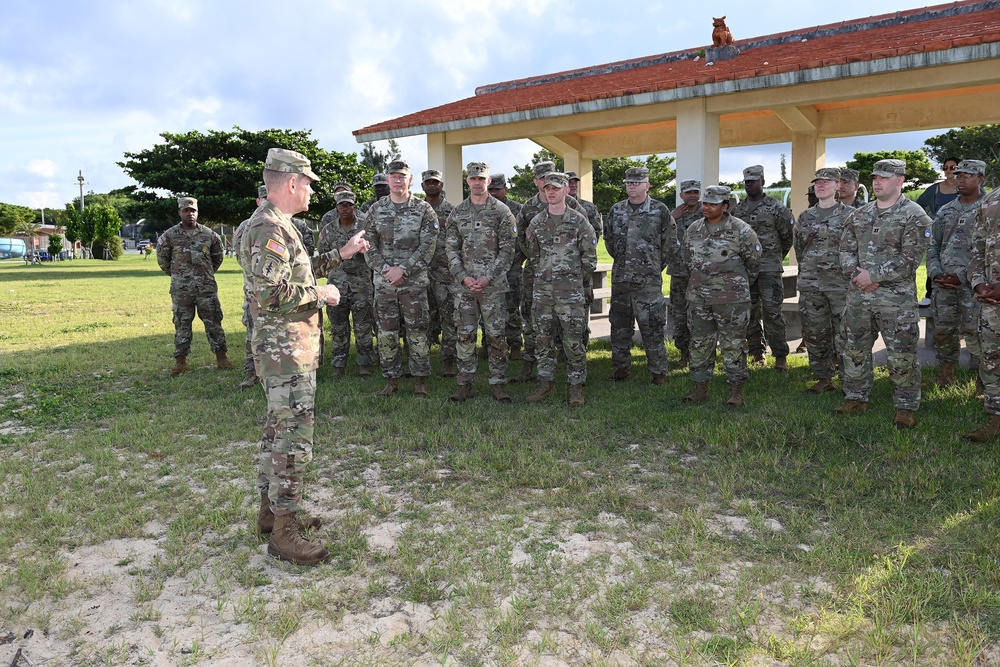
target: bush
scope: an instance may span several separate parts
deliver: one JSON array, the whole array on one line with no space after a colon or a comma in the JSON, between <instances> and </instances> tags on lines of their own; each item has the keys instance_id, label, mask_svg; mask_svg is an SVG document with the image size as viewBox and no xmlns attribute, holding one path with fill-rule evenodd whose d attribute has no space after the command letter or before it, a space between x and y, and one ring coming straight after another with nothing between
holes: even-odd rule
<instances>
[{"instance_id":1,"label":"bush","mask_svg":"<svg viewBox=\"0 0 1000 667\"><path fill-rule=\"evenodd\" d=\"M106 259L105 249L108 251L107 258L114 260L120 259L124 253L123 243L121 237L115 236L108 239L95 241L93 245L93 257L96 259Z\"/></svg>"},{"instance_id":2,"label":"bush","mask_svg":"<svg viewBox=\"0 0 1000 667\"><path fill-rule=\"evenodd\" d=\"M58 257L59 253L63 250L63 236L57 233L49 234L47 251L51 257Z\"/></svg>"}]
</instances>

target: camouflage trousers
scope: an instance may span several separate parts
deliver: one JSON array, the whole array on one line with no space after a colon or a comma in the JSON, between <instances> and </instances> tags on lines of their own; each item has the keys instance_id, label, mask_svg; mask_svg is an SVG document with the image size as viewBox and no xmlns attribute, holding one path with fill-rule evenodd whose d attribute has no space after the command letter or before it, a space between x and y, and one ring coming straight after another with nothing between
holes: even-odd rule
<instances>
[{"instance_id":1,"label":"camouflage trousers","mask_svg":"<svg viewBox=\"0 0 1000 667\"><path fill-rule=\"evenodd\" d=\"M270 376L263 379L268 411L259 448L258 490L268 495L272 510L277 515L302 511L301 490L305 466L312 458L314 421L315 370L307 374L287 376Z\"/></svg>"},{"instance_id":2,"label":"camouflage trousers","mask_svg":"<svg viewBox=\"0 0 1000 667\"><path fill-rule=\"evenodd\" d=\"M445 282L432 278L429 287L429 300L436 304L436 315L432 307L430 313L433 332L440 332L441 338L441 361L455 360L458 336L455 313L455 296L456 286L451 281Z\"/></svg>"},{"instance_id":3,"label":"camouflage trousers","mask_svg":"<svg viewBox=\"0 0 1000 667\"><path fill-rule=\"evenodd\" d=\"M173 323L175 327L175 344L174 357L187 356L190 352L193 335L192 324L196 314L203 322L212 353L227 349L225 333L222 327L223 315L221 304L216 293L211 293L181 294L172 294Z\"/></svg>"},{"instance_id":4,"label":"camouflage trousers","mask_svg":"<svg viewBox=\"0 0 1000 667\"><path fill-rule=\"evenodd\" d=\"M427 286L379 286L375 293L375 309L378 322L378 349L383 377L396 378L401 376L402 360L400 336L405 325L409 370L414 377L426 377L430 375L428 324L428 295Z\"/></svg>"},{"instance_id":5,"label":"camouflage trousers","mask_svg":"<svg viewBox=\"0 0 1000 667\"><path fill-rule=\"evenodd\" d=\"M934 330L933 335L934 347L939 363L958 363L960 351L960 337L964 335L969 353L974 360L980 358L981 354L978 334L980 303L974 299L974 292L970 285L963 283L956 289L947 289L935 284L932 294L934 321Z\"/></svg>"},{"instance_id":6,"label":"camouflage trousers","mask_svg":"<svg viewBox=\"0 0 1000 667\"><path fill-rule=\"evenodd\" d=\"M984 403L985 411L989 414L1000 414L1000 306L988 305L982 305L978 332L981 345L981 364L979 368L979 374L985 388L984 395Z\"/></svg>"},{"instance_id":7,"label":"camouflage trousers","mask_svg":"<svg viewBox=\"0 0 1000 667\"><path fill-rule=\"evenodd\" d=\"M497 291L491 292L472 292L463 288L459 288L454 300L454 305L458 327L457 355L458 359L458 384L472 384L477 370L478 360L476 353L476 340L481 320L484 327L484 346L488 347L489 357L490 385L506 384L508 346L504 336L504 329L506 318L506 293Z\"/></svg>"},{"instance_id":8,"label":"camouflage trousers","mask_svg":"<svg viewBox=\"0 0 1000 667\"><path fill-rule=\"evenodd\" d=\"M674 344L682 354L689 351L691 337L687 317L687 310L688 306L686 292L689 280L688 276L671 276L670 280L669 305L670 317L672 321Z\"/></svg>"},{"instance_id":9,"label":"camouflage trousers","mask_svg":"<svg viewBox=\"0 0 1000 667\"><path fill-rule=\"evenodd\" d=\"M917 349L919 342L919 319L916 302L902 304L886 301L853 288L848 291L844 320L844 364L841 374L846 399L867 402L874 383L872 348L880 332L887 348L887 368L893 384L893 404L898 409L918 410L921 398L921 378Z\"/></svg>"},{"instance_id":10,"label":"camouflage trousers","mask_svg":"<svg viewBox=\"0 0 1000 667\"><path fill-rule=\"evenodd\" d=\"M508 346L518 348L522 347L522 333L524 324L521 313L522 287L522 266L515 263L507 273L507 277L509 288L505 295L506 311L505 335Z\"/></svg>"},{"instance_id":11,"label":"camouflage trousers","mask_svg":"<svg viewBox=\"0 0 1000 667\"><path fill-rule=\"evenodd\" d=\"M664 332L666 321L666 306L662 294L662 285L619 281L613 282L610 303L609 320L611 332L612 364L615 369L628 368L631 364L631 352L634 330L637 323L646 353L649 373L658 375L667 373L667 359L665 349Z\"/></svg>"},{"instance_id":12,"label":"camouflage trousers","mask_svg":"<svg viewBox=\"0 0 1000 667\"><path fill-rule=\"evenodd\" d=\"M582 304L540 304L536 302L532 313L534 329L537 333L537 373L539 381L554 382L557 364L555 342L557 334L561 336L563 350L567 360L567 380L570 385L585 384L587 377L587 367L586 348L584 344L584 333L588 319L586 306Z\"/></svg>"},{"instance_id":13,"label":"camouflage trousers","mask_svg":"<svg viewBox=\"0 0 1000 667\"><path fill-rule=\"evenodd\" d=\"M358 366L370 366L374 364L375 356L372 334L374 326L373 307L373 286L362 276L357 285L353 280L342 286L338 285L341 295L337 306L327 306L327 316L330 322L332 358L331 366L346 369L350 346L352 319L356 351L356 362Z\"/></svg>"},{"instance_id":14,"label":"camouflage trousers","mask_svg":"<svg viewBox=\"0 0 1000 667\"><path fill-rule=\"evenodd\" d=\"M522 292L520 309L523 320L523 353L522 358L524 362L537 362L536 349L536 328L532 309L533 301L534 267L530 267L526 262L522 278Z\"/></svg>"},{"instance_id":15,"label":"camouflage trousers","mask_svg":"<svg viewBox=\"0 0 1000 667\"><path fill-rule=\"evenodd\" d=\"M753 356L765 353L765 339L775 357L786 357L789 353L789 347L786 340L786 327L781 308L784 297L784 293L781 272L761 272L750 286L752 310L746 336L748 352Z\"/></svg>"},{"instance_id":16,"label":"camouflage trousers","mask_svg":"<svg viewBox=\"0 0 1000 667\"><path fill-rule=\"evenodd\" d=\"M838 289L800 291L798 305L804 343L808 353L810 368L815 379L832 379L835 374L835 366L838 362L843 366L842 356L844 348L843 317L846 304L846 288Z\"/></svg>"},{"instance_id":17,"label":"camouflage trousers","mask_svg":"<svg viewBox=\"0 0 1000 667\"><path fill-rule=\"evenodd\" d=\"M250 311L249 300L245 297L243 304L243 313L241 321L246 330L246 337L244 349L244 373L247 374L255 373L255 366L253 358L253 346L252 342L253 328L253 319Z\"/></svg>"},{"instance_id":18,"label":"camouflage trousers","mask_svg":"<svg viewBox=\"0 0 1000 667\"><path fill-rule=\"evenodd\" d=\"M731 384L743 384L749 379L749 374L744 343L751 310L749 302L739 302L723 304L708 304L688 301L688 321L691 334L690 355L690 379L695 382L709 382L713 376L717 343L722 356L726 380Z\"/></svg>"}]
</instances>

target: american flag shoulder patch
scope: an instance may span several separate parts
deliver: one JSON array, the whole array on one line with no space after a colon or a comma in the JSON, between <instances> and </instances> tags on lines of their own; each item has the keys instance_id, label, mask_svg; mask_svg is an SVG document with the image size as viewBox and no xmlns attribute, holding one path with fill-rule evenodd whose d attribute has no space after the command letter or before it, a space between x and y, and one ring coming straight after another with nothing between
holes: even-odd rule
<instances>
[{"instance_id":1,"label":"american flag shoulder patch","mask_svg":"<svg viewBox=\"0 0 1000 667\"><path fill-rule=\"evenodd\" d=\"M278 241L274 239L269 239L266 244L265 248L269 251L283 258L286 255L287 251L286 247Z\"/></svg>"}]
</instances>

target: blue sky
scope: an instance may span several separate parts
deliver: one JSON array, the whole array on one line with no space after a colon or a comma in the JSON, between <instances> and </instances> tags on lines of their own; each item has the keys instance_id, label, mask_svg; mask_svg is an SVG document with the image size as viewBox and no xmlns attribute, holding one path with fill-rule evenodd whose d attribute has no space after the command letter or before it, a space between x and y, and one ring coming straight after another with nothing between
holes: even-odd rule
<instances>
[{"instance_id":1,"label":"blue sky","mask_svg":"<svg viewBox=\"0 0 1000 667\"><path fill-rule=\"evenodd\" d=\"M361 150L351 132L364 126L473 95L479 85L706 45L711 41L711 16L724 14L736 40L927 5L906 0L882 9L861 0L735 3L640 2L632 3L489 0L441 0L413 3L368 3L322 0L297 2L177 0L50 2L6 3L0 29L0 202L60 208L78 194L77 172L83 170L86 191L103 192L133 183L116 164L124 154L156 144L162 131L287 128L311 130L323 148L351 153ZM827 142L828 163L841 164L856 151L919 147L935 131L833 140ZM720 177L737 181L744 165L763 163L768 180L777 179L780 153L791 154L790 144L723 150ZM527 163L538 147L528 140L466 148L463 160L486 160L499 172ZM401 140L402 152L416 171L425 168L425 137Z\"/></svg>"}]
</instances>

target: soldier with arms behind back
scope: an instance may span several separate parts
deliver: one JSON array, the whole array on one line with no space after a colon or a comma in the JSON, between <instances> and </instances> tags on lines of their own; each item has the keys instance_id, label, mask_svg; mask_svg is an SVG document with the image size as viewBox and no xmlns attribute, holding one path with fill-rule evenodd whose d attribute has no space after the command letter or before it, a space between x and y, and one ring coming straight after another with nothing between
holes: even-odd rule
<instances>
[{"instance_id":1,"label":"soldier with arms behind back","mask_svg":"<svg viewBox=\"0 0 1000 667\"><path fill-rule=\"evenodd\" d=\"M684 261L673 261L669 267L670 283L669 308L673 329L674 343L681 355L679 362L680 368L689 364L690 332L687 317L687 309L686 292L688 284L688 271ZM682 242L685 234L690 225L703 217L700 202L702 184L699 180L681 180L679 191L682 203L670 212L676 224L678 243Z\"/></svg>"}]
</instances>

